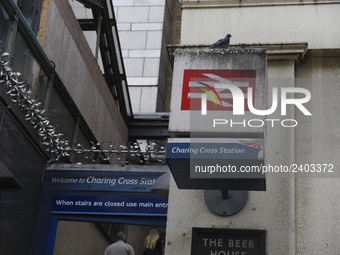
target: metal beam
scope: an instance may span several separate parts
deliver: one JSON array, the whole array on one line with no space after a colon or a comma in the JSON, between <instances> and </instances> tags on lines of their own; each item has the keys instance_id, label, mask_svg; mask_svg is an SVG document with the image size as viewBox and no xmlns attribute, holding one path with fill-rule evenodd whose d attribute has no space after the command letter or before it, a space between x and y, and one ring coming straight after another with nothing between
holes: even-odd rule
<instances>
[{"instance_id":1,"label":"metal beam","mask_svg":"<svg viewBox=\"0 0 340 255\"><path fill-rule=\"evenodd\" d=\"M169 137L168 127L169 119L169 113L153 113L155 114L144 115L135 115L132 121L128 125L129 135L130 139L165 139Z\"/></svg>"},{"instance_id":2,"label":"metal beam","mask_svg":"<svg viewBox=\"0 0 340 255\"><path fill-rule=\"evenodd\" d=\"M79 2L83 4L87 8L89 8L94 9L92 8L100 9L104 9L103 1L99 0L76 0Z\"/></svg>"},{"instance_id":3,"label":"metal beam","mask_svg":"<svg viewBox=\"0 0 340 255\"><path fill-rule=\"evenodd\" d=\"M22 189L23 187L13 175L9 169L0 161L0 190L11 189Z\"/></svg>"},{"instance_id":4,"label":"metal beam","mask_svg":"<svg viewBox=\"0 0 340 255\"><path fill-rule=\"evenodd\" d=\"M104 76L108 86L125 122L128 123L133 117L132 108L129 93L125 69L119 40L118 31L115 20L113 7L111 1L101 0L77 0L86 6L92 9L93 17L95 18L87 20L81 19L80 18L79 23L82 29L88 31L101 31L97 35L99 39L100 50L104 69Z\"/></svg>"}]
</instances>

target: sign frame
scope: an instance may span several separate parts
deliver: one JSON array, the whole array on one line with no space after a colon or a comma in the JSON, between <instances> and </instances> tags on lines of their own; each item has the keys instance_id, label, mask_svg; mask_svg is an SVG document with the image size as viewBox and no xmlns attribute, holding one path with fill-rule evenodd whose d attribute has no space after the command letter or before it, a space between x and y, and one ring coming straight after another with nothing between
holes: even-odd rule
<instances>
[{"instance_id":1,"label":"sign frame","mask_svg":"<svg viewBox=\"0 0 340 255\"><path fill-rule=\"evenodd\" d=\"M179 189L221 190L242 190L265 191L266 187L265 174L261 172L242 172L240 168L245 167L256 166L259 170L264 163L264 154L263 150L264 142L264 138L168 138L166 153L166 159L172 174ZM234 149L235 152L241 148L234 145L242 145L245 151L242 156L234 153L226 154L224 148L220 154L213 151L222 146L228 150ZM210 174L206 170L211 166L212 168L215 164L217 168L221 168L219 173ZM261 143L260 148L254 148L247 143ZM214 153L199 153L201 148ZM195 173L197 167L201 169L201 173ZM256 153L253 152L255 149ZM230 166L231 170L228 169Z\"/></svg>"},{"instance_id":2,"label":"sign frame","mask_svg":"<svg viewBox=\"0 0 340 255\"><path fill-rule=\"evenodd\" d=\"M193 134L201 134L206 133L211 134L224 135L227 133L235 135L242 134L251 134L257 137L263 137L265 130L265 117L262 115L258 115L246 110L240 115L234 114L230 107L220 107L226 103L230 104L229 97L232 96L232 103L238 96L227 93L229 89L223 89L223 84L228 84L237 87L243 94L243 99L248 96L248 92L244 91L244 85L242 81L251 80L248 87L253 88L253 101L255 109L262 110L266 110L266 94L267 86L266 82L267 72L267 55L265 49L251 48L253 49L213 50L191 49L177 49L175 55L173 82L173 86L171 98L171 112L169 122L169 133L173 136L187 136ZM195 102L188 99L199 95L206 96L207 101L202 98ZM264 125L259 125L256 121L256 126L247 122L254 119L258 120ZM215 120L224 120L224 124L219 125L215 125ZM207 111L204 115L203 102L205 102ZM240 88L236 83L241 80ZM186 75L193 72L193 77ZM200 104L202 107L197 108L196 104ZM213 97L216 103L210 101ZM199 75L195 73L204 72ZM192 86L188 85L192 81ZM255 77L252 75L255 71Z\"/></svg>"},{"instance_id":3,"label":"sign frame","mask_svg":"<svg viewBox=\"0 0 340 255\"><path fill-rule=\"evenodd\" d=\"M259 239L258 246L258 253L252 253L251 255L266 255L266 230L246 229L236 229L214 228L202 228L192 227L192 238L191 251L191 255L205 255L204 250L200 249L197 244L198 244L200 234L218 234L221 239L229 235L233 235L237 236L248 235ZM239 253L231 253L220 251L213 254L221 255L240 255L243 253L239 250L235 251ZM242 254L248 255L248 252ZM240 242L241 247L243 242ZM242 240L247 240L246 238Z\"/></svg>"}]
</instances>

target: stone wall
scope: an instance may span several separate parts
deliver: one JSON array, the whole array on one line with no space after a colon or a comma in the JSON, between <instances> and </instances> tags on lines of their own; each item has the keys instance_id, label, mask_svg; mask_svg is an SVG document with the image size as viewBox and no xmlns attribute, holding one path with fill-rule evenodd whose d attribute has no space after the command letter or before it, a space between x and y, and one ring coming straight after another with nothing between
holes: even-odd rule
<instances>
[{"instance_id":1,"label":"stone wall","mask_svg":"<svg viewBox=\"0 0 340 255\"><path fill-rule=\"evenodd\" d=\"M166 95L166 76L168 61L168 57L165 46L169 40L170 30L170 18L172 5L172 1L166 0L146 0L142 1L128 0L129 1L114 0L113 2L118 28L125 68L127 74L130 94L133 110L135 112L147 112L164 111L164 102Z\"/></svg>"},{"instance_id":2,"label":"stone wall","mask_svg":"<svg viewBox=\"0 0 340 255\"><path fill-rule=\"evenodd\" d=\"M340 162L337 153L339 149L338 107L340 72L340 47L336 24L339 17L335 14L340 8L339 1L234 1L188 1L182 0L182 17L181 44L191 45L210 44L230 33L234 36L231 41L232 47L245 47L249 44L260 47L269 47L276 45L268 59L268 88L299 87L309 89L313 98L305 105L313 116L306 116L297 108L290 110L285 118L293 118L299 122L295 128L266 128L266 151L265 162L274 165L326 163L339 166ZM169 199L166 254L191 254L192 227L248 229L259 229L266 230L266 254L284 255L289 254L305 255L310 254L336 254L340 248L338 240L340 233L338 226L339 218L339 207L336 199L340 194L339 183L336 170L333 176L325 174L322 178L305 175L295 178L289 175L272 174L267 176L267 190L263 192L249 192L248 202L240 212L228 217L221 217L211 212L205 204L202 190L178 190L175 181L171 180ZM309 47L299 56L297 48L284 52L285 45L301 42ZM283 118L280 113L274 113L271 118Z\"/></svg>"}]
</instances>

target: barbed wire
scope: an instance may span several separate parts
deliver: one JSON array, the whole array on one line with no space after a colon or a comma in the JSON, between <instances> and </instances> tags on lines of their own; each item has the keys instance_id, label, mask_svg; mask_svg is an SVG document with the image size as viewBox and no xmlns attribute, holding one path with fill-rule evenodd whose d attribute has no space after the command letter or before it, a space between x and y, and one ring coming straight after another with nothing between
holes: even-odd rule
<instances>
[{"instance_id":1,"label":"barbed wire","mask_svg":"<svg viewBox=\"0 0 340 255\"><path fill-rule=\"evenodd\" d=\"M81 154L86 158L94 162L103 161L110 161L115 154L119 161L132 159L136 159L141 163L148 161L156 161L164 163L164 157L159 155L165 155L165 148L154 143L147 146L143 152L138 143L134 142L127 145L119 145L118 148L114 148L113 144L109 142L96 143L90 142L91 147L87 148L80 144L70 146L69 141L63 138L63 134L58 132L56 128L51 123L47 116L46 110L42 108L42 103L32 98L32 94L31 85L24 78L20 72L15 72L11 66L12 58L9 53L0 50L0 86L5 88L5 92L9 97L10 100L18 106L26 121L31 124L40 138L40 142L46 151L51 153L51 162L60 160L63 157L70 157L72 153Z\"/></svg>"},{"instance_id":2,"label":"barbed wire","mask_svg":"<svg viewBox=\"0 0 340 255\"><path fill-rule=\"evenodd\" d=\"M128 146L120 145L116 148L110 143L104 142L100 143L92 144L91 148L86 148L79 144L71 148L71 147L66 148L65 153L66 151L69 155L72 153L83 154L85 158L90 159L95 162L99 159L104 161L108 161L112 160L114 155L117 156L117 160L123 162L128 163L129 161L134 160L142 164L149 162L154 162L165 163L165 147L154 143L151 145L146 146L144 150L141 150L140 143L136 142L132 142L127 145Z\"/></svg>"}]
</instances>

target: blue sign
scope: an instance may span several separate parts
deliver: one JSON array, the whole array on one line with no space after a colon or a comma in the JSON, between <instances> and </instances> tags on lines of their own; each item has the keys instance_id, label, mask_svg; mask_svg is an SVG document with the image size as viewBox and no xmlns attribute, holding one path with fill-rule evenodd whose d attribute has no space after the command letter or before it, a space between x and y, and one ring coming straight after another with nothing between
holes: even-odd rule
<instances>
[{"instance_id":1,"label":"blue sign","mask_svg":"<svg viewBox=\"0 0 340 255\"><path fill-rule=\"evenodd\" d=\"M243 139L221 138L222 139L212 138L208 139L208 138L203 139L199 138L184 138L182 139L179 138L175 139L169 139L167 145L166 154L166 158L181 158L204 159L259 159L263 158L263 139Z\"/></svg>"},{"instance_id":2,"label":"blue sign","mask_svg":"<svg viewBox=\"0 0 340 255\"><path fill-rule=\"evenodd\" d=\"M259 169L264 165L264 138L172 138L168 140L166 152L166 159L172 174L179 189L195 189L218 190L224 189L235 190L265 190L265 174L261 172L244 171L252 167Z\"/></svg>"},{"instance_id":3,"label":"blue sign","mask_svg":"<svg viewBox=\"0 0 340 255\"><path fill-rule=\"evenodd\" d=\"M52 213L61 213L84 214L116 215L132 215L155 216L166 216L168 204L166 199L159 197L136 197L122 196L86 195L82 196L78 195L55 195L53 198Z\"/></svg>"},{"instance_id":4,"label":"blue sign","mask_svg":"<svg viewBox=\"0 0 340 255\"><path fill-rule=\"evenodd\" d=\"M155 181L164 173L162 172L145 172L111 171L94 171L76 170L78 171L70 170L47 170L45 177L44 188L51 190L75 190L98 191L110 191L133 192L151 192L151 188Z\"/></svg>"}]
</instances>

